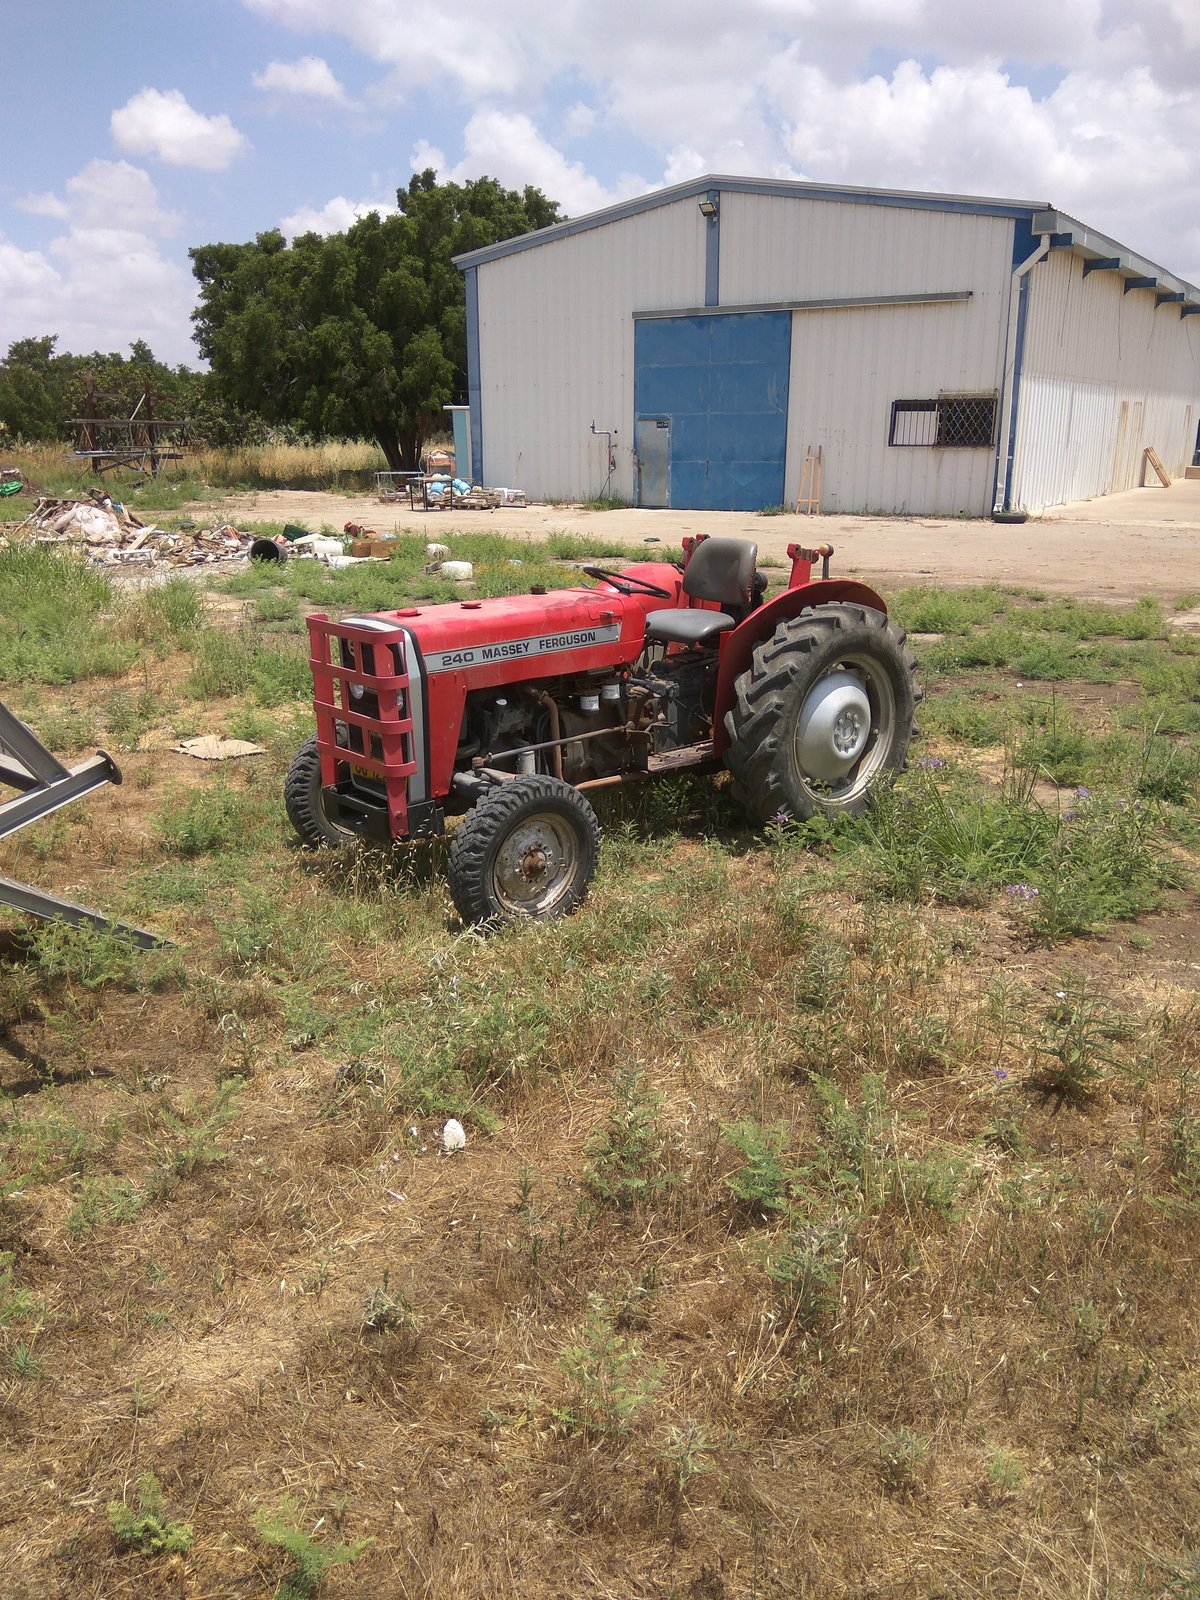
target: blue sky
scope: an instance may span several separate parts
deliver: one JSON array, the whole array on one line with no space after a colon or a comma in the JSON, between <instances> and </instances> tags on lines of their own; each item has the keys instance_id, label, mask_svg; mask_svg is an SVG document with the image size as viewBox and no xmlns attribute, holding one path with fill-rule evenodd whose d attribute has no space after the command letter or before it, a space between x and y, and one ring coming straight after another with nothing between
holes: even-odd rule
<instances>
[{"instance_id":1,"label":"blue sky","mask_svg":"<svg viewBox=\"0 0 1200 1600\"><path fill-rule=\"evenodd\" d=\"M341 228L369 205L387 206L419 165L459 178L489 173L512 186L537 183L573 216L656 186L712 171L1047 200L1193 281L1200 281L1200 0L844 0L658 0L658 4L460 0L452 10L410 0L10 0L0 10L6 71L0 131L0 352L15 338L54 332L63 350L120 349L142 337L166 360L191 362L188 245L249 238L262 229Z\"/></svg>"}]
</instances>

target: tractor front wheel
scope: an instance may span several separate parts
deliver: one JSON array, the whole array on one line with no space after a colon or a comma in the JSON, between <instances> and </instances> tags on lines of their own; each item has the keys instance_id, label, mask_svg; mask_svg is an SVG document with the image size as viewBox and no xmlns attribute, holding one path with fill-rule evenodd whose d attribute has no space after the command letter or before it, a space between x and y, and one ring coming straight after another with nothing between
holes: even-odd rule
<instances>
[{"instance_id":1,"label":"tractor front wheel","mask_svg":"<svg viewBox=\"0 0 1200 1600\"><path fill-rule=\"evenodd\" d=\"M571 914L583 900L597 867L600 837L596 816L586 798L568 783L547 776L531 775L510 779L487 791L460 823L452 838L446 872L454 904L466 924L533 918L546 920Z\"/></svg>"},{"instance_id":2,"label":"tractor front wheel","mask_svg":"<svg viewBox=\"0 0 1200 1600\"><path fill-rule=\"evenodd\" d=\"M784 623L755 649L750 668L736 679L734 702L725 719L731 742L725 758L751 813L761 822L780 816L803 820L818 812L856 814L865 807L871 788L903 768L914 727L914 712L921 693L914 680L915 660L905 646L905 634L880 611L859 604L831 603L817 606Z\"/></svg>"},{"instance_id":3,"label":"tractor front wheel","mask_svg":"<svg viewBox=\"0 0 1200 1600\"><path fill-rule=\"evenodd\" d=\"M289 767L284 786L284 798L287 815L302 844L311 849L340 846L355 840L356 835L332 822L326 814L322 800L321 763L315 733L300 747Z\"/></svg>"}]
</instances>

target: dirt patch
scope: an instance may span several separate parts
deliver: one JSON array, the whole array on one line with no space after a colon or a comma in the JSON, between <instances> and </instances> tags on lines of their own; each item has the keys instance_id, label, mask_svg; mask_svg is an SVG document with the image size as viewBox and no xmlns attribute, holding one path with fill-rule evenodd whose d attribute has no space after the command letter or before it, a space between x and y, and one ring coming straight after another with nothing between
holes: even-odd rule
<instances>
[{"instance_id":1,"label":"dirt patch","mask_svg":"<svg viewBox=\"0 0 1200 1600\"><path fill-rule=\"evenodd\" d=\"M1167 490L1146 488L1062 509L1022 525L999 527L990 521L921 518L766 516L750 513L629 509L599 512L572 505L499 508L490 512L420 512L372 497L296 491L275 491L196 503L183 509L199 521L214 515L233 522L278 521L340 531L348 520L384 531L418 530L442 542L456 529L538 537L564 530L642 548L648 539L676 549L685 534L701 532L753 538L763 557L786 563L787 544L829 542L835 547L834 574L859 576L885 591L918 582L953 584L1000 582L1095 600L1130 602L1147 593L1169 602L1185 591L1200 592L1200 482L1182 480Z\"/></svg>"}]
</instances>

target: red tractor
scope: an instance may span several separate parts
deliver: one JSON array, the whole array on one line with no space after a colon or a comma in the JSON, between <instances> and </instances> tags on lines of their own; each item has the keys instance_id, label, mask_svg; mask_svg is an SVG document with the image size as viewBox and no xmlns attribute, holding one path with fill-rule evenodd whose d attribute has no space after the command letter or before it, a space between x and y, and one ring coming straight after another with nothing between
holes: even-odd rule
<instances>
[{"instance_id":1,"label":"red tractor","mask_svg":"<svg viewBox=\"0 0 1200 1600\"><path fill-rule=\"evenodd\" d=\"M585 565L597 586L403 609L333 621L320 614L309 617L317 731L293 759L284 789L288 816L305 845L339 844L356 837L387 843L441 834L447 817L458 816L447 859L453 901L466 923L564 915L578 907L596 870L600 834L587 791L636 778L729 768L748 812L758 821L861 810L873 785L903 767L920 694L903 632L888 619L882 598L862 583L828 578L829 547L788 546L792 564L787 587L768 600L753 541L701 535L683 540L683 562L643 562L615 570Z\"/></svg>"}]
</instances>

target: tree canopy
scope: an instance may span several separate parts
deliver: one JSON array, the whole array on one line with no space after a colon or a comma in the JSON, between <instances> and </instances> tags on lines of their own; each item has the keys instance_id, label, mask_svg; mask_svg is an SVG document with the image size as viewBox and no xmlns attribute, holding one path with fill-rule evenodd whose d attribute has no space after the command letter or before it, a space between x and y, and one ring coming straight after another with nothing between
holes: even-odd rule
<instances>
[{"instance_id":1,"label":"tree canopy","mask_svg":"<svg viewBox=\"0 0 1200 1600\"><path fill-rule=\"evenodd\" d=\"M297 425L316 435L375 438L393 470L416 467L424 439L444 425L441 409L466 385L465 295L462 275L451 261L455 255L560 221L559 206L533 187L511 192L491 178L440 184L428 169L398 192L399 215L369 214L340 235L300 235L289 245L279 230L260 233L252 243L207 245L190 252L200 291L194 337L225 400L272 423Z\"/></svg>"},{"instance_id":2,"label":"tree canopy","mask_svg":"<svg viewBox=\"0 0 1200 1600\"><path fill-rule=\"evenodd\" d=\"M128 416L141 398L147 381L157 399L168 407L163 416L183 416L216 424L218 408L206 375L182 366L173 368L158 360L144 341L134 341L128 356L114 352L83 355L56 352L57 336L50 334L13 341L0 365L0 423L9 439L41 440L62 438L67 419L85 416L88 374L93 375L99 415Z\"/></svg>"}]
</instances>

